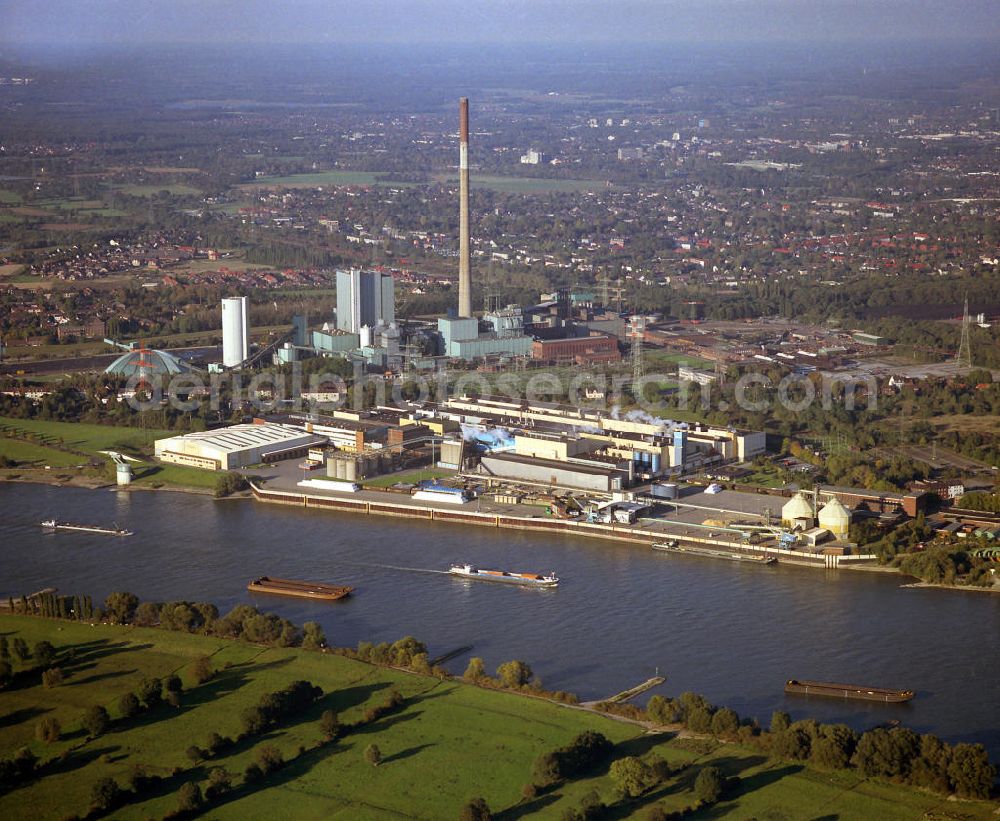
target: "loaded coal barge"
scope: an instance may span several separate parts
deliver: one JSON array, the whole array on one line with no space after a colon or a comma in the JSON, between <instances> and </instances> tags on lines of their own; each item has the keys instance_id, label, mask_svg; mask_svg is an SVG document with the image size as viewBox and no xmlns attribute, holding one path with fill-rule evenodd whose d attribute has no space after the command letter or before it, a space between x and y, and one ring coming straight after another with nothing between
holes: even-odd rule
<instances>
[{"instance_id":1,"label":"loaded coal barge","mask_svg":"<svg viewBox=\"0 0 1000 821\"><path fill-rule=\"evenodd\" d=\"M262 576L250 581L247 586L248 591L255 593L262 593L331 601L339 600L351 594L355 588L348 586L336 586L318 582L284 579L266 576Z\"/></svg>"},{"instance_id":2,"label":"loaded coal barge","mask_svg":"<svg viewBox=\"0 0 1000 821\"><path fill-rule=\"evenodd\" d=\"M791 679L787 681L784 688L786 694L814 695L890 703L897 703L909 701L914 697L914 692L910 690L904 690L869 687L850 684L833 683Z\"/></svg>"}]
</instances>

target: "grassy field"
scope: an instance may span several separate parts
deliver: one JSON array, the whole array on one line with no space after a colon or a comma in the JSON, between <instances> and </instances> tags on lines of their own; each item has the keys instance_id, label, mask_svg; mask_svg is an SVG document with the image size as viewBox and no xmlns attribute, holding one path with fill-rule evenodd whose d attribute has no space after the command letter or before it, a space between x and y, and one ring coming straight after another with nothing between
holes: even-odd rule
<instances>
[{"instance_id":1,"label":"grassy field","mask_svg":"<svg viewBox=\"0 0 1000 821\"><path fill-rule=\"evenodd\" d=\"M88 424L6 418L0 417L0 425L11 427L36 435L40 444L56 443L97 456L100 451L110 449L119 450L136 456L145 448L152 445L154 439L172 435L170 431Z\"/></svg>"},{"instance_id":2,"label":"grassy field","mask_svg":"<svg viewBox=\"0 0 1000 821\"><path fill-rule=\"evenodd\" d=\"M60 210L70 210L74 209L87 210L102 208L106 205L102 200L86 200L82 198L77 198L69 197L69 198L41 200L33 202L37 207L42 208Z\"/></svg>"},{"instance_id":3,"label":"grassy field","mask_svg":"<svg viewBox=\"0 0 1000 821\"><path fill-rule=\"evenodd\" d=\"M782 477L782 472L776 467L768 467L766 468L760 468L748 475L740 478L736 481L741 484L749 484L773 488L782 488L786 484Z\"/></svg>"},{"instance_id":4,"label":"grassy field","mask_svg":"<svg viewBox=\"0 0 1000 821\"><path fill-rule=\"evenodd\" d=\"M681 353L670 353L648 348L644 351L647 368L654 368L680 364L702 369L714 370L715 363L695 356Z\"/></svg>"},{"instance_id":5,"label":"grassy field","mask_svg":"<svg viewBox=\"0 0 1000 821\"><path fill-rule=\"evenodd\" d=\"M243 184L240 188L267 187L311 187L331 185L380 185L394 187L408 187L417 184L386 179L386 172L342 171L328 171L316 173L261 177L251 183ZM524 177L509 177L473 174L471 181L472 188L482 188L511 193L554 192L582 192L603 190L607 187L605 182L595 180L547 179ZM437 182L458 185L458 178L450 174L438 174L433 179Z\"/></svg>"},{"instance_id":6,"label":"grassy field","mask_svg":"<svg viewBox=\"0 0 1000 821\"><path fill-rule=\"evenodd\" d=\"M269 649L207 637L149 629L82 624L0 615L0 631L10 639L21 636L31 646L43 639L55 644L65 676L63 685L45 690L34 673L25 673L0 695L0 745L7 755L26 744L45 762L44 775L0 797L0 818L57 818L86 812L93 783L108 776L123 784L130 767L139 763L167 779L112 814L115 819L159 818L177 807L177 790L186 782L205 784L209 768L221 766L234 775L235 790L206 812L212 818L454 819L467 799L482 795L499 819L530 817L558 819L593 789L608 803L618 799L605 770L528 800L520 798L534 758L593 728L615 742L615 756L657 754L683 770L637 801L617 804L609 818L641 817L653 803L668 811L694 804L692 785L699 768L711 763L740 778L739 786L721 803L689 816L695 819L867 819L988 818L997 805L983 802L958 802L892 785L863 780L850 772L820 773L734 745L645 731L640 727L540 700L372 666L333 655L290 649ZM311 709L261 736L241 741L208 762L193 763L184 752L190 744L204 745L211 731L235 738L241 730L240 711L295 679L309 680L325 693ZM120 695L134 690L143 676L163 676L180 674L186 689L179 707L161 706L135 719L120 719L117 705ZM352 731L334 744L322 745L317 721L324 708L336 710L343 724L358 721L366 709L383 701L393 687L407 700L402 710ZM260 784L243 784L241 774L263 742L280 750L287 765ZM94 704L106 706L114 723L106 734L89 740L79 724L84 710ZM189 674L195 657L208 655L218 674L206 684L195 686ZM43 716L56 718L63 736L53 744L35 740L34 726ZM383 762L377 769L363 761L363 750L373 742L382 750Z\"/></svg>"},{"instance_id":7,"label":"grassy field","mask_svg":"<svg viewBox=\"0 0 1000 821\"><path fill-rule=\"evenodd\" d=\"M137 184L116 186L117 190L128 195L140 197L150 197L155 195L164 190L175 196L201 195L202 192L198 189L186 184L178 183L153 184L139 185Z\"/></svg>"},{"instance_id":8,"label":"grassy field","mask_svg":"<svg viewBox=\"0 0 1000 821\"><path fill-rule=\"evenodd\" d=\"M41 445L5 438L1 438L0 443L0 454L21 464L28 463L37 467L49 466L54 467L67 467L79 465L85 461L83 457L61 451Z\"/></svg>"},{"instance_id":9,"label":"grassy field","mask_svg":"<svg viewBox=\"0 0 1000 821\"><path fill-rule=\"evenodd\" d=\"M508 193L523 193L550 192L571 193L594 192L607 189L607 182L596 180L564 179L550 179L527 177L512 177L471 174L470 184L473 189L479 188ZM435 177L436 181L457 186L459 181L456 176L449 174L442 174Z\"/></svg>"},{"instance_id":10,"label":"grassy field","mask_svg":"<svg viewBox=\"0 0 1000 821\"><path fill-rule=\"evenodd\" d=\"M213 489L219 476L213 472L176 465L158 464L149 458L154 440L172 435L171 431L163 430L6 418L0 417L0 427L14 429L21 440L29 433L37 438L30 443L0 436L0 454L17 461L32 461L37 466L67 467L80 464L82 457L57 449L56 445L83 452L109 463L110 459L99 452L106 450L119 451L144 460L133 464L134 478L133 483L140 486L172 485L205 489Z\"/></svg>"},{"instance_id":11,"label":"grassy field","mask_svg":"<svg viewBox=\"0 0 1000 821\"><path fill-rule=\"evenodd\" d=\"M7 204L16 204L21 202L21 196L15 192L7 190L0 189L0 203Z\"/></svg>"},{"instance_id":12,"label":"grassy field","mask_svg":"<svg viewBox=\"0 0 1000 821\"><path fill-rule=\"evenodd\" d=\"M291 188L300 187L364 185L391 185L395 187L402 187L413 183L391 183L383 181L380 177L384 177L386 172L344 171L327 171L322 172L281 176L266 176L258 178L254 181L240 186L242 188L247 188L277 186Z\"/></svg>"},{"instance_id":13,"label":"grassy field","mask_svg":"<svg viewBox=\"0 0 1000 821\"><path fill-rule=\"evenodd\" d=\"M421 470L404 471L367 480L360 482L367 488L386 488L401 482L406 483L414 483L431 479L438 479L453 476L456 472L446 469L425 469Z\"/></svg>"},{"instance_id":14,"label":"grassy field","mask_svg":"<svg viewBox=\"0 0 1000 821\"><path fill-rule=\"evenodd\" d=\"M1000 416L989 414L980 415L968 414L952 414L948 415L938 415L926 420L937 429L945 432L956 431L963 433L974 432L991 433L996 434L1000 429Z\"/></svg>"},{"instance_id":15,"label":"grassy field","mask_svg":"<svg viewBox=\"0 0 1000 821\"><path fill-rule=\"evenodd\" d=\"M9 358L26 357L37 359L60 359L101 354L120 354L125 352L112 347L101 340L31 346L25 345L8 346L5 353ZM150 348L174 348L221 344L221 330L205 330L145 337L142 341ZM272 333L283 333L291 326L279 325L277 326L254 326L249 329L251 338L256 339Z\"/></svg>"}]
</instances>

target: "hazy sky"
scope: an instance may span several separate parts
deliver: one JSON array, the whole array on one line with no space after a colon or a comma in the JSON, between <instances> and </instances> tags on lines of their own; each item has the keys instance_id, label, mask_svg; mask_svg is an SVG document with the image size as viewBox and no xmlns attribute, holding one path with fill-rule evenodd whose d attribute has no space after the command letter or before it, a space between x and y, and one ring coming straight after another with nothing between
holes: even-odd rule
<instances>
[{"instance_id":1,"label":"hazy sky","mask_svg":"<svg viewBox=\"0 0 1000 821\"><path fill-rule=\"evenodd\" d=\"M468 42L551 41L667 41L763 39L768 40L829 39L996 38L1000 46L1000 0L711 0L424 0L0 0L0 40L8 43L59 42L75 44L139 42L435 42L461 38Z\"/></svg>"}]
</instances>

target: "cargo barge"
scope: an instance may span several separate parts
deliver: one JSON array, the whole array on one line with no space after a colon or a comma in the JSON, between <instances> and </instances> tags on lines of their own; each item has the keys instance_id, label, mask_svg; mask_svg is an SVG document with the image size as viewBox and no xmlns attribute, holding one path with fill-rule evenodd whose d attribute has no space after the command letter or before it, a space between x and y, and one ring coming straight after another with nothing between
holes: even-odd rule
<instances>
[{"instance_id":1,"label":"cargo barge","mask_svg":"<svg viewBox=\"0 0 1000 821\"><path fill-rule=\"evenodd\" d=\"M485 570L470 564L463 564L459 565L452 565L449 570L450 574L463 578L533 587L556 587L560 580L552 573L547 575L528 573L519 573L497 570Z\"/></svg>"},{"instance_id":2,"label":"cargo barge","mask_svg":"<svg viewBox=\"0 0 1000 821\"><path fill-rule=\"evenodd\" d=\"M914 692L910 690L904 690L868 687L846 684L791 679L786 682L784 690L786 694L814 695L890 703L897 703L909 701L914 697Z\"/></svg>"},{"instance_id":3,"label":"cargo barge","mask_svg":"<svg viewBox=\"0 0 1000 821\"><path fill-rule=\"evenodd\" d=\"M777 561L776 557L765 555L751 555L710 549L696 546L682 545L676 539L664 542L654 542L651 546L653 550L665 552L683 553L733 561L767 565L775 564Z\"/></svg>"},{"instance_id":4,"label":"cargo barge","mask_svg":"<svg viewBox=\"0 0 1000 821\"><path fill-rule=\"evenodd\" d=\"M292 580L263 576L251 580L247 586L247 590L254 593L262 593L332 601L341 599L351 594L355 588L348 586L336 586L323 583L298 580Z\"/></svg>"},{"instance_id":5,"label":"cargo barge","mask_svg":"<svg viewBox=\"0 0 1000 821\"><path fill-rule=\"evenodd\" d=\"M40 522L42 527L51 530L59 530L79 532L94 533L103 535L126 536L133 535L133 531L116 526L111 528L90 525L58 522L56 519L51 519Z\"/></svg>"}]
</instances>

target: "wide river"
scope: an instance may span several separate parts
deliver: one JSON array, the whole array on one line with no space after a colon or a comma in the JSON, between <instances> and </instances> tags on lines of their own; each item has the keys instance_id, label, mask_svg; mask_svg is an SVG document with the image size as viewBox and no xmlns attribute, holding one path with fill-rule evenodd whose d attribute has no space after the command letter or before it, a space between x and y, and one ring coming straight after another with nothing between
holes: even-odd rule
<instances>
[{"instance_id":1,"label":"wide river","mask_svg":"<svg viewBox=\"0 0 1000 821\"><path fill-rule=\"evenodd\" d=\"M119 492L0 483L0 595L27 593L48 586L101 599L110 591L128 589L144 599L212 601L222 610L247 601L296 621L318 620L332 643L345 645L415 636L428 644L432 657L470 644L473 648L446 665L460 674L470 655L483 656L489 669L514 657L528 662L547 688L572 690L585 700L609 696L659 672L667 677L664 694L691 690L767 723L773 709L786 709L793 717L846 722L860 730L891 719L952 741L980 741L1000 759L1000 596L982 593L902 588L899 576L856 571L827 571L787 566L762 567L701 558L658 554L640 547L550 535L322 512L166 492ZM917 698L904 706L784 696L784 680L795 677L915 689ZM262 574L345 583L357 588L353 597L331 604L249 594L244 588L251 577ZM555 570L563 580L557 590L534 590L458 580L440 572L459 560L511 570ZM53 516L65 521L126 525L136 533L129 538L44 532L38 522Z\"/></svg>"}]
</instances>

